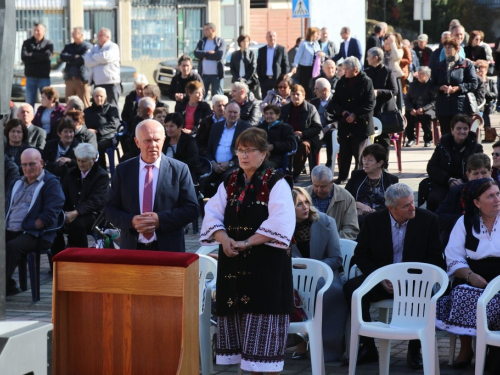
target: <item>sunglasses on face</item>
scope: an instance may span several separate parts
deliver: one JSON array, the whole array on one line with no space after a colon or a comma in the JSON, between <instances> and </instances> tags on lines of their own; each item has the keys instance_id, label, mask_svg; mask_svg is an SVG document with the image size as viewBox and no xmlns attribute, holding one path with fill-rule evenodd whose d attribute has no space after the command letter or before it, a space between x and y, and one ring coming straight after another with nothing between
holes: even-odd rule
<instances>
[{"instance_id":1,"label":"sunglasses on face","mask_svg":"<svg viewBox=\"0 0 500 375\"><path fill-rule=\"evenodd\" d=\"M499 157L500 155L500 153L493 152L492 155L492 157Z\"/></svg>"}]
</instances>

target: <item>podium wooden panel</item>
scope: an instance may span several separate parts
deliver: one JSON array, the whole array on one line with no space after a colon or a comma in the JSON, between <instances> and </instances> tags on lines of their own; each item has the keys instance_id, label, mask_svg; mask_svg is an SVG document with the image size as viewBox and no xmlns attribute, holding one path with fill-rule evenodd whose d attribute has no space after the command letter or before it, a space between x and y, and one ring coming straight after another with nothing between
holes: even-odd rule
<instances>
[{"instance_id":1,"label":"podium wooden panel","mask_svg":"<svg viewBox=\"0 0 500 375\"><path fill-rule=\"evenodd\" d=\"M66 249L54 257L53 310L54 374L67 375L85 375L182 374L190 375L199 374L198 256L194 254L146 251L89 249Z\"/></svg>"}]
</instances>

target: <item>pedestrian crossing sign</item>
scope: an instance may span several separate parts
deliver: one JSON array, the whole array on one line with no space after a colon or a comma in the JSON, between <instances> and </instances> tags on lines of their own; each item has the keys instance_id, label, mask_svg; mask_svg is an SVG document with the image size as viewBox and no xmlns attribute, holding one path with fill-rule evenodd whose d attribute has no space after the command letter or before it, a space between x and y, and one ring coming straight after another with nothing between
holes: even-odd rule
<instances>
[{"instance_id":1,"label":"pedestrian crossing sign","mask_svg":"<svg viewBox=\"0 0 500 375\"><path fill-rule=\"evenodd\" d=\"M306 18L310 17L309 4L309 0L293 0L292 3L292 14L293 18Z\"/></svg>"}]
</instances>

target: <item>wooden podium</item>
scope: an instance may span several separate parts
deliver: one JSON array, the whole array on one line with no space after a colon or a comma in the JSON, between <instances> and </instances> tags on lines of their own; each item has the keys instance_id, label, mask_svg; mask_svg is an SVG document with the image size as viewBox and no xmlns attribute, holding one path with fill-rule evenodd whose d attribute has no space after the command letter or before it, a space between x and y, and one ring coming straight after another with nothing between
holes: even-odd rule
<instances>
[{"instance_id":1,"label":"wooden podium","mask_svg":"<svg viewBox=\"0 0 500 375\"><path fill-rule=\"evenodd\" d=\"M199 375L199 353L198 258L196 254L149 251L70 248L54 256L53 287L53 310L54 374L90 375L176 374Z\"/></svg>"}]
</instances>

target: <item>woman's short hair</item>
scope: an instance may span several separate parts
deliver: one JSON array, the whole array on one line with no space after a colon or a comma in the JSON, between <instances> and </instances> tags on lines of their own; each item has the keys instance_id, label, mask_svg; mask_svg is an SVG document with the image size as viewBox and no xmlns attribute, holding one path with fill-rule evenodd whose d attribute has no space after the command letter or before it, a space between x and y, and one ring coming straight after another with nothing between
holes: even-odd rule
<instances>
[{"instance_id":1,"label":"woman's short hair","mask_svg":"<svg viewBox=\"0 0 500 375\"><path fill-rule=\"evenodd\" d=\"M384 53L382 49L378 47L373 47L369 49L368 52L372 58L377 57L378 57L378 61L379 63L383 63L384 59Z\"/></svg>"},{"instance_id":2,"label":"woman's short hair","mask_svg":"<svg viewBox=\"0 0 500 375\"><path fill-rule=\"evenodd\" d=\"M168 115L168 108L166 107L158 107L154 109L153 113L153 117L154 117L158 114L164 114L165 116Z\"/></svg>"},{"instance_id":3,"label":"woman's short hair","mask_svg":"<svg viewBox=\"0 0 500 375\"><path fill-rule=\"evenodd\" d=\"M185 127L184 126L184 121L183 116L179 113L173 112L175 113L170 113L166 115L164 122L166 124L169 122L171 122L179 128Z\"/></svg>"},{"instance_id":4,"label":"woman's short hair","mask_svg":"<svg viewBox=\"0 0 500 375\"><path fill-rule=\"evenodd\" d=\"M144 86L148 85L148 81L145 75L143 74L137 74L135 78L134 79L134 84L137 85L144 85Z\"/></svg>"},{"instance_id":5,"label":"woman's short hair","mask_svg":"<svg viewBox=\"0 0 500 375\"><path fill-rule=\"evenodd\" d=\"M225 106L229 101L228 97L225 95L217 94L212 96L212 105L214 106L217 102L222 101Z\"/></svg>"},{"instance_id":6,"label":"woman's short hair","mask_svg":"<svg viewBox=\"0 0 500 375\"><path fill-rule=\"evenodd\" d=\"M188 55L183 55L179 57L178 61L178 65L179 67L182 63L183 62L187 61L188 62L192 65L192 58Z\"/></svg>"},{"instance_id":7,"label":"woman's short hair","mask_svg":"<svg viewBox=\"0 0 500 375\"><path fill-rule=\"evenodd\" d=\"M245 94L246 95L248 96L250 91L249 87L246 83L242 82L239 82L237 81L233 83L233 87L235 87L239 90L243 90Z\"/></svg>"},{"instance_id":8,"label":"woman's short hair","mask_svg":"<svg viewBox=\"0 0 500 375\"><path fill-rule=\"evenodd\" d=\"M470 130L471 124L470 117L465 114L459 113L454 116L451 121L450 124L451 129L453 130L455 126L458 122L461 122L467 124Z\"/></svg>"},{"instance_id":9,"label":"woman's short hair","mask_svg":"<svg viewBox=\"0 0 500 375\"><path fill-rule=\"evenodd\" d=\"M72 109L66 113L66 117L69 117L75 124L84 124L85 122L85 116L83 111Z\"/></svg>"},{"instance_id":10,"label":"woman's short hair","mask_svg":"<svg viewBox=\"0 0 500 375\"><path fill-rule=\"evenodd\" d=\"M249 147L253 147L261 151L267 151L268 147L267 136L267 132L259 128L250 128L243 131L238 137L235 144L235 148L239 148L240 145Z\"/></svg>"},{"instance_id":11,"label":"woman's short hair","mask_svg":"<svg viewBox=\"0 0 500 375\"><path fill-rule=\"evenodd\" d=\"M50 100L54 100L52 101L57 102L59 98L59 93L54 88L50 86L46 86L41 90L41 94L43 94Z\"/></svg>"},{"instance_id":12,"label":"woman's short hair","mask_svg":"<svg viewBox=\"0 0 500 375\"><path fill-rule=\"evenodd\" d=\"M153 84L149 84L145 87L144 92L145 96L154 97L152 98L157 99L161 97L161 91L158 85Z\"/></svg>"},{"instance_id":13,"label":"woman's short hair","mask_svg":"<svg viewBox=\"0 0 500 375\"><path fill-rule=\"evenodd\" d=\"M285 73L283 73L279 75L275 83L274 88L275 90L279 90L278 89L279 84L283 81L285 81L290 88L294 83L293 84L293 79Z\"/></svg>"},{"instance_id":14,"label":"woman's short hair","mask_svg":"<svg viewBox=\"0 0 500 375\"><path fill-rule=\"evenodd\" d=\"M460 45L458 41L454 38L450 37L451 38L446 38L443 42L443 46L451 46L456 50L458 51L460 47Z\"/></svg>"},{"instance_id":15,"label":"woman's short hair","mask_svg":"<svg viewBox=\"0 0 500 375\"><path fill-rule=\"evenodd\" d=\"M72 119L65 118L61 118L58 123L57 128L57 133L60 134L65 129L69 129L73 131L74 132L76 131L76 127L75 124Z\"/></svg>"},{"instance_id":16,"label":"woman's short hair","mask_svg":"<svg viewBox=\"0 0 500 375\"><path fill-rule=\"evenodd\" d=\"M99 152L96 149L92 144L88 143L81 143L77 145L78 146L74 149L74 153L77 159L88 160L95 161Z\"/></svg>"},{"instance_id":17,"label":"woman's short hair","mask_svg":"<svg viewBox=\"0 0 500 375\"><path fill-rule=\"evenodd\" d=\"M385 195L385 206L390 207L397 208L398 200L402 198L407 198L413 195L413 190L407 185L403 183L397 183L392 185L386 190Z\"/></svg>"},{"instance_id":18,"label":"woman's short hair","mask_svg":"<svg viewBox=\"0 0 500 375\"><path fill-rule=\"evenodd\" d=\"M381 162L379 161L387 162L387 152L385 148L379 144L372 144L368 146L367 146L363 149L362 154L363 157L368 157L366 156L371 155L375 158L376 162Z\"/></svg>"},{"instance_id":19,"label":"woman's short hair","mask_svg":"<svg viewBox=\"0 0 500 375\"><path fill-rule=\"evenodd\" d=\"M431 75L431 69L427 66L420 66L418 69L418 73L422 73L429 76Z\"/></svg>"},{"instance_id":20,"label":"woman's short hair","mask_svg":"<svg viewBox=\"0 0 500 375\"><path fill-rule=\"evenodd\" d=\"M264 109L263 113L267 112L268 111L272 111L277 115L279 116L281 114L281 110L280 107L274 104L268 104Z\"/></svg>"},{"instance_id":21,"label":"woman's short hair","mask_svg":"<svg viewBox=\"0 0 500 375\"><path fill-rule=\"evenodd\" d=\"M104 96L104 98L107 98L107 94L105 89L102 87L96 87L93 92L93 97L97 94L99 93L100 94Z\"/></svg>"},{"instance_id":22,"label":"woman's short hair","mask_svg":"<svg viewBox=\"0 0 500 375\"><path fill-rule=\"evenodd\" d=\"M312 202L312 199L307 191L302 187L297 187L297 186L292 189L292 196L294 203L295 208L298 204L298 200L300 195L304 196L309 203L310 206L309 211L309 215L308 219L313 222L318 220L319 219L319 215L318 211L314 206Z\"/></svg>"},{"instance_id":23,"label":"woman's short hair","mask_svg":"<svg viewBox=\"0 0 500 375\"><path fill-rule=\"evenodd\" d=\"M21 126L22 133L23 135L22 140L23 142L28 139L28 130L26 126L19 119L15 118L13 118L8 121L5 125L4 130L4 134L7 138L8 139L10 131L18 126Z\"/></svg>"},{"instance_id":24,"label":"woman's short hair","mask_svg":"<svg viewBox=\"0 0 500 375\"><path fill-rule=\"evenodd\" d=\"M345 67L346 65L350 67L350 68L354 70L356 68L359 73L361 70L361 65L357 57L353 56L350 56L343 60L343 66Z\"/></svg>"},{"instance_id":25,"label":"woman's short hair","mask_svg":"<svg viewBox=\"0 0 500 375\"><path fill-rule=\"evenodd\" d=\"M482 33L478 30L474 30L469 33L469 35L468 46L472 46L472 43L474 39L478 36L482 39L481 34ZM483 32L483 36L484 38L484 34Z\"/></svg>"},{"instance_id":26,"label":"woman's short hair","mask_svg":"<svg viewBox=\"0 0 500 375\"><path fill-rule=\"evenodd\" d=\"M319 29L315 27L308 27L306 33L305 40L309 41L313 41L312 39L314 34L317 33L319 33Z\"/></svg>"},{"instance_id":27,"label":"woman's short hair","mask_svg":"<svg viewBox=\"0 0 500 375\"><path fill-rule=\"evenodd\" d=\"M298 84L293 84L291 87L291 93L300 92L302 92L304 96L306 95L305 90L303 86Z\"/></svg>"},{"instance_id":28,"label":"woman's short hair","mask_svg":"<svg viewBox=\"0 0 500 375\"><path fill-rule=\"evenodd\" d=\"M468 156L466 168L467 172L470 172L474 170L478 170L484 168L488 170L488 171L491 170L491 161L488 155L487 155L483 153L478 153Z\"/></svg>"},{"instance_id":29,"label":"woman's short hair","mask_svg":"<svg viewBox=\"0 0 500 375\"><path fill-rule=\"evenodd\" d=\"M474 63L474 65L478 67L482 67L486 69L488 69L489 65L488 61L480 59L481 60L476 60Z\"/></svg>"},{"instance_id":30,"label":"woman's short hair","mask_svg":"<svg viewBox=\"0 0 500 375\"><path fill-rule=\"evenodd\" d=\"M190 81L186 86L185 90L187 95L191 95L192 94L197 90L204 87L202 83L196 80L194 81Z\"/></svg>"},{"instance_id":31,"label":"woman's short hair","mask_svg":"<svg viewBox=\"0 0 500 375\"><path fill-rule=\"evenodd\" d=\"M237 38L237 43L239 47L240 45L240 43L246 40L247 38L249 42L251 40L249 35L245 34L243 34L241 35Z\"/></svg>"}]
</instances>

